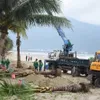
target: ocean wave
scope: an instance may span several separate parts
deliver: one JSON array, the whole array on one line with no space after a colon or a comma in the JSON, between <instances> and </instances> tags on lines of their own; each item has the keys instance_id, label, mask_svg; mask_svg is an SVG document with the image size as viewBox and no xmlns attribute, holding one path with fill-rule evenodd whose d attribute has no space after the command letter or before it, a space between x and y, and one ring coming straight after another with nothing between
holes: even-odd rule
<instances>
[{"instance_id":1,"label":"ocean wave","mask_svg":"<svg viewBox=\"0 0 100 100\"><path fill-rule=\"evenodd\" d=\"M47 51L31 51L25 50L20 52L21 54L21 55L34 56L42 56L47 57L49 52ZM79 53L78 51L77 56L78 58L83 59L89 59L90 57L94 57L94 54L86 52L83 52ZM17 51L9 51L12 52L17 54Z\"/></svg>"}]
</instances>

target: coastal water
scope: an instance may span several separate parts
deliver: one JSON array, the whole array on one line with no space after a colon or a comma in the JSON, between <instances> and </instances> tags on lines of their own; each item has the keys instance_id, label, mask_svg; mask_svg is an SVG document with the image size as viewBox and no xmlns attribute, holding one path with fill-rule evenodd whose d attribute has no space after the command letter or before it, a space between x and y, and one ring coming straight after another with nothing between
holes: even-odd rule
<instances>
[{"instance_id":1,"label":"coastal water","mask_svg":"<svg viewBox=\"0 0 100 100\"><path fill-rule=\"evenodd\" d=\"M44 51L21 51L21 60L23 61L27 60L25 58L27 54L28 57L32 57L32 60L35 60L36 58L40 59L44 59L43 60L48 58L48 52ZM83 53L77 53L77 57L80 58L85 59L89 59L90 57L94 57L94 54L82 52ZM12 60L14 58L16 61L17 57L17 52L15 51L11 51L12 53L12 58L13 56Z\"/></svg>"},{"instance_id":2,"label":"coastal water","mask_svg":"<svg viewBox=\"0 0 100 100\"><path fill-rule=\"evenodd\" d=\"M37 56L48 57L48 52L39 51L35 51L31 52L30 51L26 52L23 52L22 50L21 55L27 55L31 56L29 55L33 56L31 55ZM77 56L78 58L89 59L90 57L94 57L94 54L90 53L83 52L81 53L77 53Z\"/></svg>"}]
</instances>

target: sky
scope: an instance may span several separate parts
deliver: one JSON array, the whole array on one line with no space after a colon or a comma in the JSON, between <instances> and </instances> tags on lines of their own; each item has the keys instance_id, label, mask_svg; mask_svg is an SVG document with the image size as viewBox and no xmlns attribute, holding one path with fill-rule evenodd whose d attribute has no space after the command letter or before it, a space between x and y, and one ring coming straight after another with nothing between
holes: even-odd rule
<instances>
[{"instance_id":1,"label":"sky","mask_svg":"<svg viewBox=\"0 0 100 100\"><path fill-rule=\"evenodd\" d=\"M77 20L88 23L93 24L100 25L100 0L61 0L62 2L62 6L61 4L63 13L65 16L71 17Z\"/></svg>"}]
</instances>

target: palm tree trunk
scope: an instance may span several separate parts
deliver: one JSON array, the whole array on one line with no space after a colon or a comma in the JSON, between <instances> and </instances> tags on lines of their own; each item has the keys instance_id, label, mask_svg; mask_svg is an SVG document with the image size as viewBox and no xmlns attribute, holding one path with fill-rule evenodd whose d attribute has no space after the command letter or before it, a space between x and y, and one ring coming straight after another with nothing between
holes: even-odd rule
<instances>
[{"instance_id":1,"label":"palm tree trunk","mask_svg":"<svg viewBox=\"0 0 100 100\"><path fill-rule=\"evenodd\" d=\"M52 92L55 91L66 91L75 93L78 92L89 92L89 88L87 84L83 83L78 83L80 84L74 84L65 86L57 87L52 88Z\"/></svg>"},{"instance_id":2,"label":"palm tree trunk","mask_svg":"<svg viewBox=\"0 0 100 100\"><path fill-rule=\"evenodd\" d=\"M17 34L17 38L16 42L17 48L17 68L22 68L21 62L20 51L20 44L21 40L20 42L20 36L18 32Z\"/></svg>"},{"instance_id":3,"label":"palm tree trunk","mask_svg":"<svg viewBox=\"0 0 100 100\"><path fill-rule=\"evenodd\" d=\"M51 75L57 77L57 76L61 76L61 70L59 69L55 69L57 70L52 70L48 72L43 71L39 72L35 71L35 74L41 74L46 76Z\"/></svg>"},{"instance_id":4,"label":"palm tree trunk","mask_svg":"<svg viewBox=\"0 0 100 100\"><path fill-rule=\"evenodd\" d=\"M0 26L1 33L0 40L0 57L1 59L3 55L2 54L5 44L6 39L8 34L7 29L6 27L2 27Z\"/></svg>"},{"instance_id":5,"label":"palm tree trunk","mask_svg":"<svg viewBox=\"0 0 100 100\"><path fill-rule=\"evenodd\" d=\"M2 51L2 58L5 59L6 49L7 39L6 37L5 41Z\"/></svg>"}]
</instances>

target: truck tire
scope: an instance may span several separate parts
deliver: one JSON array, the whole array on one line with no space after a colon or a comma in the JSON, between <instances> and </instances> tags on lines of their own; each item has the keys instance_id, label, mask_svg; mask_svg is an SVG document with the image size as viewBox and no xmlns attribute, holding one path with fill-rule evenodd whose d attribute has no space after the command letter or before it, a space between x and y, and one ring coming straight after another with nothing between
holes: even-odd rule
<instances>
[{"instance_id":1,"label":"truck tire","mask_svg":"<svg viewBox=\"0 0 100 100\"><path fill-rule=\"evenodd\" d=\"M80 72L79 74L78 68L74 67L73 67L71 71L71 75L74 76L72 77L79 76Z\"/></svg>"},{"instance_id":2,"label":"truck tire","mask_svg":"<svg viewBox=\"0 0 100 100\"><path fill-rule=\"evenodd\" d=\"M94 85L95 80L92 74L90 74L87 76L87 80L89 80L91 85Z\"/></svg>"},{"instance_id":3,"label":"truck tire","mask_svg":"<svg viewBox=\"0 0 100 100\"><path fill-rule=\"evenodd\" d=\"M53 64L51 67L51 70L54 70L55 69Z\"/></svg>"},{"instance_id":4,"label":"truck tire","mask_svg":"<svg viewBox=\"0 0 100 100\"><path fill-rule=\"evenodd\" d=\"M96 87L100 88L100 78L97 78L94 83L95 87Z\"/></svg>"},{"instance_id":5,"label":"truck tire","mask_svg":"<svg viewBox=\"0 0 100 100\"><path fill-rule=\"evenodd\" d=\"M67 73L67 70L63 70L63 73Z\"/></svg>"},{"instance_id":6,"label":"truck tire","mask_svg":"<svg viewBox=\"0 0 100 100\"><path fill-rule=\"evenodd\" d=\"M61 69L57 68L55 74L56 72L56 76L61 76Z\"/></svg>"},{"instance_id":7,"label":"truck tire","mask_svg":"<svg viewBox=\"0 0 100 100\"><path fill-rule=\"evenodd\" d=\"M88 75L86 72L85 74L86 78Z\"/></svg>"},{"instance_id":8,"label":"truck tire","mask_svg":"<svg viewBox=\"0 0 100 100\"><path fill-rule=\"evenodd\" d=\"M87 77L89 73L89 69L87 67L85 74L86 78Z\"/></svg>"}]
</instances>

